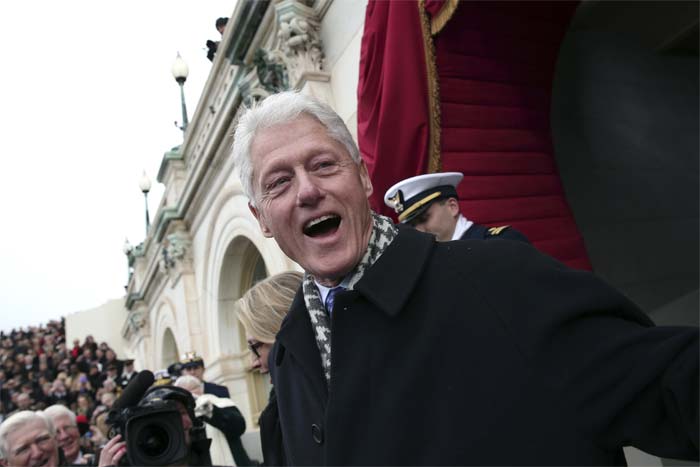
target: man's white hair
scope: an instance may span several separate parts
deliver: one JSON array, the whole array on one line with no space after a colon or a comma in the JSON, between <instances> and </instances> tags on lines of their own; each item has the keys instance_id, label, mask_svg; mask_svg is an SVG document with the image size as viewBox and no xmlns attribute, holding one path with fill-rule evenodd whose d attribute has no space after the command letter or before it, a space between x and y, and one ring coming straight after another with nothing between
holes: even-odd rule
<instances>
[{"instance_id":1,"label":"man's white hair","mask_svg":"<svg viewBox=\"0 0 700 467\"><path fill-rule=\"evenodd\" d=\"M68 416L73 426L77 426L76 414L65 406L60 404L56 404L47 408L43 411L52 421L59 417L64 416Z\"/></svg>"},{"instance_id":2,"label":"man's white hair","mask_svg":"<svg viewBox=\"0 0 700 467\"><path fill-rule=\"evenodd\" d=\"M198 389L203 392L204 390L204 383L198 378L194 376L190 375L182 375L176 379L173 385L187 390L191 392Z\"/></svg>"},{"instance_id":3,"label":"man's white hair","mask_svg":"<svg viewBox=\"0 0 700 467\"><path fill-rule=\"evenodd\" d=\"M10 433L21 431L25 426L38 420L44 423L50 435L55 437L55 430L52 422L50 418L42 413L28 410L24 410L15 413L5 420L0 426L0 459L8 459L11 452L11 448L8 444L8 437Z\"/></svg>"},{"instance_id":4,"label":"man's white hair","mask_svg":"<svg viewBox=\"0 0 700 467\"><path fill-rule=\"evenodd\" d=\"M234 163L238 166L243 190L251 204L255 206L255 201L253 189L253 171L250 151L253 142L258 131L277 125L291 122L303 114L313 117L326 128L329 136L342 144L348 152L353 161L359 165L361 161L358 148L344 122L332 108L326 104L322 103L310 96L294 91L288 91L269 96L243 113L238 122L234 133L233 152Z\"/></svg>"}]
</instances>

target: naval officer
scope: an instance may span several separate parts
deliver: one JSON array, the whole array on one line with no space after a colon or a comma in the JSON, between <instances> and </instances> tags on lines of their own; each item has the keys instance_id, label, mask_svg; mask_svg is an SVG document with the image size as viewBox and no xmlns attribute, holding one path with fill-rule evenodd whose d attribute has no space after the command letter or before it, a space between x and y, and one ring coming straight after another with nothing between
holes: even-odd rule
<instances>
[{"instance_id":1,"label":"naval officer","mask_svg":"<svg viewBox=\"0 0 700 467\"><path fill-rule=\"evenodd\" d=\"M528 242L527 238L520 232L507 225L494 227L488 227L477 224L465 217L460 211L456 187L463 178L463 174L458 172L446 172L420 175L400 181L387 190L384 196L384 202L397 213L399 222L410 225L420 231L433 234L439 242L462 239L499 239L516 240Z\"/></svg>"}]
</instances>

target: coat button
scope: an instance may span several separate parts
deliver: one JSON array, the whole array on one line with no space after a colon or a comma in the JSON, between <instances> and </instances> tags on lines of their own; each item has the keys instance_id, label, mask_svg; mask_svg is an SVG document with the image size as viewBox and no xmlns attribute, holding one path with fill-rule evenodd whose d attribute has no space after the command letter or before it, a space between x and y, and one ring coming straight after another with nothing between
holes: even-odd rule
<instances>
[{"instance_id":1,"label":"coat button","mask_svg":"<svg viewBox=\"0 0 700 467\"><path fill-rule=\"evenodd\" d=\"M316 424L312 424L311 428L312 436L314 440L317 444L322 444L323 442L323 432L320 426Z\"/></svg>"}]
</instances>

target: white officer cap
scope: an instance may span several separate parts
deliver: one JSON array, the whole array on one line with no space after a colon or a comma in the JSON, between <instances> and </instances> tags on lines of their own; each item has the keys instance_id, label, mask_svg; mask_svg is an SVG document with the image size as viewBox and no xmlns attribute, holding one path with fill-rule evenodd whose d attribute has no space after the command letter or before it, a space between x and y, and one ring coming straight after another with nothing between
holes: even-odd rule
<instances>
[{"instance_id":1,"label":"white officer cap","mask_svg":"<svg viewBox=\"0 0 700 467\"><path fill-rule=\"evenodd\" d=\"M463 174L459 172L442 172L415 176L401 181L397 183L387 190L384 196L384 201L386 205L394 209L398 215L398 219L402 224L409 221L423 212L435 201L452 197L457 198L456 187L463 178Z\"/></svg>"}]
</instances>

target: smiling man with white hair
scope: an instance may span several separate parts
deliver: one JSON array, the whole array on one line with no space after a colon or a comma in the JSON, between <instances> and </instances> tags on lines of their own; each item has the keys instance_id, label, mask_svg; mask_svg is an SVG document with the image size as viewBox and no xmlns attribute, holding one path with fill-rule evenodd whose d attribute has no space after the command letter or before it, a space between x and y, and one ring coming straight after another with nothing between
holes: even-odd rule
<instances>
[{"instance_id":1,"label":"smiling man with white hair","mask_svg":"<svg viewBox=\"0 0 700 467\"><path fill-rule=\"evenodd\" d=\"M281 429L290 465L523 465L528 464L611 465L623 462L622 445L631 444L653 453L682 458L698 458L698 329L656 327L637 307L592 274L571 270L522 242L468 240L438 243L434 236L408 228L396 228L390 220L372 212L367 198L373 191L368 172L343 121L332 109L303 94L289 92L271 96L241 116L235 133L233 153L252 212L265 236L274 238L283 251L306 270L302 285L278 334L268 363L277 393Z\"/></svg>"},{"instance_id":2,"label":"smiling man with white hair","mask_svg":"<svg viewBox=\"0 0 700 467\"><path fill-rule=\"evenodd\" d=\"M74 465L86 464L87 462L80 449L80 431L77 424L75 413L63 405L57 404L51 406L44 410L44 414L50 418L54 427L56 440L60 448L62 449L68 463Z\"/></svg>"},{"instance_id":3,"label":"smiling man with white hair","mask_svg":"<svg viewBox=\"0 0 700 467\"><path fill-rule=\"evenodd\" d=\"M57 467L60 461L59 448L56 440L53 426L48 418L39 413L31 411L21 411L12 415L0 425L0 465L11 467L38 466L51 467Z\"/></svg>"}]
</instances>

